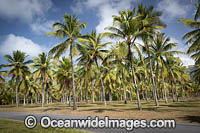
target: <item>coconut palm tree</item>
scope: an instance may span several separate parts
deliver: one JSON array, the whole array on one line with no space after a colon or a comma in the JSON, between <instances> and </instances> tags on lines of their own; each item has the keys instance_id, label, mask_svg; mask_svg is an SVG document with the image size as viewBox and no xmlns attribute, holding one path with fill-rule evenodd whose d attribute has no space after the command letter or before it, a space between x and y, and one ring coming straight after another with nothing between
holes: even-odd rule
<instances>
[{"instance_id":1,"label":"coconut palm tree","mask_svg":"<svg viewBox=\"0 0 200 133\"><path fill-rule=\"evenodd\" d=\"M42 107L44 106L45 98L45 85L50 72L49 71L51 70L52 66L50 61L51 59L51 57L48 57L44 52L40 54L39 53L38 57L35 57L34 60L33 68L37 69L32 73L35 73L36 77L39 77L40 75L40 79L42 82Z\"/></svg>"},{"instance_id":2,"label":"coconut palm tree","mask_svg":"<svg viewBox=\"0 0 200 133\"><path fill-rule=\"evenodd\" d=\"M161 74L162 81L164 92L164 98L166 103L168 103L166 93L166 89L164 81L164 70L165 70L167 66L166 65L166 58L168 58L170 56L174 56L176 54L184 54L184 52L175 50L171 50L179 44L175 43L171 43L170 41L170 38L168 37L163 33L157 33L154 38L154 39L151 44L147 45L149 46L149 49L146 48L148 47L143 46L143 51L147 53L150 53L150 56L147 58L151 58L153 60L154 64L157 68L157 72L160 72ZM158 73L157 74L158 76Z\"/></svg>"},{"instance_id":3,"label":"coconut palm tree","mask_svg":"<svg viewBox=\"0 0 200 133\"><path fill-rule=\"evenodd\" d=\"M199 69L200 59L200 44L199 46L200 38L200 21L198 20L200 17L200 2L199 0L195 3L194 3L196 8L195 17L194 15L194 19L195 20L182 18L178 21L181 22L186 26L192 28L193 30L185 34L183 37L184 41L185 39L187 40L186 43L187 45L188 43L189 47L187 51L188 54L191 54L191 56L195 61L195 71L200 71L200 70L197 69ZM195 74L197 73L194 73L197 78L199 76Z\"/></svg>"},{"instance_id":4,"label":"coconut palm tree","mask_svg":"<svg viewBox=\"0 0 200 133\"><path fill-rule=\"evenodd\" d=\"M57 80L60 84L62 89L63 96L63 100L65 103L66 99L66 96L67 88L70 88L70 84L72 80L71 79L71 64L70 60L65 57L63 57L61 61L59 61L58 69L55 72L57 79ZM68 101L68 97L67 95L67 99Z\"/></svg>"},{"instance_id":5,"label":"coconut palm tree","mask_svg":"<svg viewBox=\"0 0 200 133\"><path fill-rule=\"evenodd\" d=\"M162 13L163 12L158 11L154 11L154 7L152 6L151 5L148 9L147 7L140 4L138 7L137 16L141 19L140 21L140 25L142 25L142 28L145 29L146 33L147 34L143 34L141 37L145 47L146 47L148 51L149 47L148 43L153 37L155 33L156 31L157 33L157 29L162 29L167 26L160 20ZM153 72L152 67L152 61L150 57L149 61L150 67L151 78L153 89L154 99L156 106L160 105L158 103L156 91L156 86ZM147 50L147 54L149 58L150 54Z\"/></svg>"},{"instance_id":6,"label":"coconut palm tree","mask_svg":"<svg viewBox=\"0 0 200 133\"><path fill-rule=\"evenodd\" d=\"M15 87L16 95L16 107L20 106L19 105L18 95L18 91L20 80L22 80L26 75L30 73L29 69L27 65L28 64L32 63L34 61L30 60L25 61L28 56L25 53L18 50L17 51L13 51L12 56L10 55L5 55L4 58L5 59L10 63L2 65L0 66L4 67L8 67L11 69L7 70L7 75L12 77L11 78L11 79L15 79L16 81Z\"/></svg>"},{"instance_id":7,"label":"coconut palm tree","mask_svg":"<svg viewBox=\"0 0 200 133\"><path fill-rule=\"evenodd\" d=\"M58 44L49 51L49 54L52 55L54 54L54 57L57 58L61 56L68 48L70 45L70 56L72 71L72 79L73 97L73 110L76 110L77 108L76 104L75 89L74 73L73 58L73 50L76 43L75 42L77 38L81 36L81 32L80 34L81 29L85 28L86 27L86 23L80 23L76 16L75 15L71 16L70 15L66 13L63 17L64 23L60 22L57 22L53 24L54 29L55 27L55 32L49 32L45 34L48 35L52 35L59 38L65 38L67 39L59 44Z\"/></svg>"},{"instance_id":8,"label":"coconut palm tree","mask_svg":"<svg viewBox=\"0 0 200 133\"><path fill-rule=\"evenodd\" d=\"M120 78L121 79L123 88L124 104L127 104L127 100L126 87L125 83L126 77L125 75L127 75L127 66L125 60L127 59L125 58L127 54L128 48L126 44L122 42L118 42L117 44L116 42L116 46L111 48L110 52L107 58L109 58L113 61L111 61L111 65L115 65L117 68L117 73L116 73Z\"/></svg>"},{"instance_id":9,"label":"coconut palm tree","mask_svg":"<svg viewBox=\"0 0 200 133\"><path fill-rule=\"evenodd\" d=\"M124 11L119 12L119 16L113 16L113 26L108 27L104 28L110 31L105 33L111 38L114 39L114 38L118 39L122 39L124 43L128 46L127 57L129 61L129 66L130 66L133 78L134 88L135 86L137 97L138 109L140 110L142 109L140 99L139 92L138 88L137 83L135 72L135 67L134 69L132 61L133 59L132 46L135 45L135 40L141 35L145 33L140 29L141 27L140 28L139 18L138 20L135 14L136 12L134 8L132 11L128 10L127 11L123 10Z\"/></svg>"},{"instance_id":10,"label":"coconut palm tree","mask_svg":"<svg viewBox=\"0 0 200 133\"><path fill-rule=\"evenodd\" d=\"M85 64L86 66L90 66L94 63L96 64L98 72L98 75L100 75L100 79L102 90L103 98L105 106L106 105L105 92L104 85L102 77L100 68L101 68L100 64L100 60L103 60L104 53L105 53L108 51L106 50L101 49L103 48L107 45L112 43L110 42L102 43L102 38L107 34L101 33L97 35L96 31L92 31L92 33L90 34L85 35L84 38L80 38L79 41L82 44L77 45L77 47L80 52L80 57L78 58L79 62Z\"/></svg>"}]
</instances>

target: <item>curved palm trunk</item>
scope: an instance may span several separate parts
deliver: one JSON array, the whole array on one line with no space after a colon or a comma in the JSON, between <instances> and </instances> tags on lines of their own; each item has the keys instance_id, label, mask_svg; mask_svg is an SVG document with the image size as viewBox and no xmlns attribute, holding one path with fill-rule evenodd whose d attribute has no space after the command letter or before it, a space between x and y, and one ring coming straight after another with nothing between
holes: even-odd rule
<instances>
[{"instance_id":1,"label":"curved palm trunk","mask_svg":"<svg viewBox=\"0 0 200 133\"><path fill-rule=\"evenodd\" d=\"M168 103L168 99L167 98L165 85L164 80L163 72L161 73L162 77L163 87L164 91L164 95L165 103Z\"/></svg>"},{"instance_id":2,"label":"curved palm trunk","mask_svg":"<svg viewBox=\"0 0 200 133\"><path fill-rule=\"evenodd\" d=\"M128 46L129 54L128 52L130 65L131 67L131 71L133 76L133 80L136 91L137 99L138 109L141 110L142 110L142 108L139 94L139 90L138 90L136 77L134 67L133 69L132 58L132 54L130 44Z\"/></svg>"},{"instance_id":3,"label":"curved palm trunk","mask_svg":"<svg viewBox=\"0 0 200 133\"><path fill-rule=\"evenodd\" d=\"M109 89L109 101L112 102L112 91L113 90Z\"/></svg>"},{"instance_id":4,"label":"curved palm trunk","mask_svg":"<svg viewBox=\"0 0 200 133\"><path fill-rule=\"evenodd\" d=\"M44 72L42 72L42 107L44 107L45 97L45 79Z\"/></svg>"},{"instance_id":5,"label":"curved palm trunk","mask_svg":"<svg viewBox=\"0 0 200 133\"><path fill-rule=\"evenodd\" d=\"M153 89L154 101L156 106L160 106L159 105L157 97L156 88L154 77L152 67L152 61L150 58L150 68L151 77L152 81ZM148 45L146 45L148 49L148 57L151 58L150 57L149 49Z\"/></svg>"},{"instance_id":6,"label":"curved palm trunk","mask_svg":"<svg viewBox=\"0 0 200 133\"><path fill-rule=\"evenodd\" d=\"M26 98L24 94L24 98L23 102L24 100L24 105L26 105Z\"/></svg>"},{"instance_id":7,"label":"curved palm trunk","mask_svg":"<svg viewBox=\"0 0 200 133\"><path fill-rule=\"evenodd\" d=\"M176 79L175 82L175 89L176 99L177 103L179 101L178 97L178 94L176 86Z\"/></svg>"},{"instance_id":8,"label":"curved palm trunk","mask_svg":"<svg viewBox=\"0 0 200 133\"><path fill-rule=\"evenodd\" d=\"M171 81L171 85L172 93L173 102L175 102L175 98L173 85L173 81Z\"/></svg>"},{"instance_id":9,"label":"curved palm trunk","mask_svg":"<svg viewBox=\"0 0 200 133\"><path fill-rule=\"evenodd\" d=\"M95 60L96 66L97 64L98 73L100 74L100 78L102 89L102 94L105 107L106 105L105 92L104 86L101 74L99 66L97 60Z\"/></svg>"},{"instance_id":10,"label":"curved palm trunk","mask_svg":"<svg viewBox=\"0 0 200 133\"><path fill-rule=\"evenodd\" d=\"M70 57L71 61L72 73L72 81L73 95L73 110L76 110L77 109L76 100L75 91L75 87L74 74L73 62L72 53L72 44L71 42L70 49Z\"/></svg>"},{"instance_id":11,"label":"curved palm trunk","mask_svg":"<svg viewBox=\"0 0 200 133\"><path fill-rule=\"evenodd\" d=\"M184 99L185 98L184 87L183 85L182 87L182 98Z\"/></svg>"},{"instance_id":12,"label":"curved palm trunk","mask_svg":"<svg viewBox=\"0 0 200 133\"><path fill-rule=\"evenodd\" d=\"M94 98L95 93L94 90L95 92L94 88L95 90L94 86L95 80L93 80L92 85L92 103L95 103L95 99Z\"/></svg>"},{"instance_id":13,"label":"curved palm trunk","mask_svg":"<svg viewBox=\"0 0 200 133\"><path fill-rule=\"evenodd\" d=\"M122 81L124 94L124 104L127 104L127 100L126 89L124 81L124 74L122 72Z\"/></svg>"},{"instance_id":14,"label":"curved palm trunk","mask_svg":"<svg viewBox=\"0 0 200 133\"><path fill-rule=\"evenodd\" d=\"M145 87L145 99L148 103L148 97L147 94L148 96L148 91L146 85ZM146 76L144 79L144 84L146 84Z\"/></svg>"},{"instance_id":15,"label":"curved palm trunk","mask_svg":"<svg viewBox=\"0 0 200 133\"><path fill-rule=\"evenodd\" d=\"M19 81L19 77L17 75L16 80L16 107L20 106L19 105L18 97L18 93Z\"/></svg>"},{"instance_id":16,"label":"curved palm trunk","mask_svg":"<svg viewBox=\"0 0 200 133\"><path fill-rule=\"evenodd\" d=\"M134 101L133 100L132 88L129 88L130 92L130 101Z\"/></svg>"}]
</instances>

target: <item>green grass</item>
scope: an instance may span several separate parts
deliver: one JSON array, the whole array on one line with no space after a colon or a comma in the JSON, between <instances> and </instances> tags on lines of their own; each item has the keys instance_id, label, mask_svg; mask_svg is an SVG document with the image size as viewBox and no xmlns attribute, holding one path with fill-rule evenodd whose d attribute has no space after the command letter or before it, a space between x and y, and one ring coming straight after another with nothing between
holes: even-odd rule
<instances>
[{"instance_id":1,"label":"green grass","mask_svg":"<svg viewBox=\"0 0 200 133\"><path fill-rule=\"evenodd\" d=\"M29 128L25 127L24 122L15 120L1 119L0 120L0 133L58 133L56 132L61 133L86 133L86 131L82 131L77 129L69 129L61 128L63 129L55 128L50 128L46 129L42 128L38 123L36 127L32 129L27 129Z\"/></svg>"}]
</instances>

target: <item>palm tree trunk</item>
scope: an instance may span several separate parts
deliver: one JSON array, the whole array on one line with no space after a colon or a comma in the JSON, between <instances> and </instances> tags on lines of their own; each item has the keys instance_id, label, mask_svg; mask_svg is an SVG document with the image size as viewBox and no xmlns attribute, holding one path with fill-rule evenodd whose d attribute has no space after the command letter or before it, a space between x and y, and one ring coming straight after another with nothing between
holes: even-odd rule
<instances>
[{"instance_id":1,"label":"palm tree trunk","mask_svg":"<svg viewBox=\"0 0 200 133\"><path fill-rule=\"evenodd\" d=\"M184 99L185 98L184 87L182 85L182 98Z\"/></svg>"},{"instance_id":2,"label":"palm tree trunk","mask_svg":"<svg viewBox=\"0 0 200 133\"><path fill-rule=\"evenodd\" d=\"M147 88L145 85L145 99L148 103L148 97L147 94L148 96L147 92ZM146 85L146 76L144 79L144 84Z\"/></svg>"},{"instance_id":3,"label":"palm tree trunk","mask_svg":"<svg viewBox=\"0 0 200 133\"><path fill-rule=\"evenodd\" d=\"M160 106L159 105L157 97L156 88L153 72L152 67L152 60L150 59L150 70L152 83L153 89L153 98L156 106ZM148 58L150 58L149 48L149 46L148 45L144 45L147 47L148 51L147 50L148 54Z\"/></svg>"},{"instance_id":4,"label":"palm tree trunk","mask_svg":"<svg viewBox=\"0 0 200 133\"><path fill-rule=\"evenodd\" d=\"M72 53L72 49L73 45L71 42L70 49L70 57L71 61L72 73L72 81L73 95L73 110L76 110L77 108L76 102L76 98L75 93L76 95L75 91L75 87L74 74L73 62Z\"/></svg>"},{"instance_id":5,"label":"palm tree trunk","mask_svg":"<svg viewBox=\"0 0 200 133\"><path fill-rule=\"evenodd\" d=\"M158 99L157 100L156 85L155 85L155 80L154 80L153 70L152 70L152 62L150 58L150 73L151 73L152 85L153 85L153 95L154 95L154 101L156 106L159 106ZM148 54L149 57L151 56ZM149 52L148 52L149 53Z\"/></svg>"},{"instance_id":6,"label":"palm tree trunk","mask_svg":"<svg viewBox=\"0 0 200 133\"><path fill-rule=\"evenodd\" d=\"M38 98L36 93L35 98L35 103L38 103Z\"/></svg>"},{"instance_id":7,"label":"palm tree trunk","mask_svg":"<svg viewBox=\"0 0 200 133\"><path fill-rule=\"evenodd\" d=\"M177 103L179 101L178 98L178 94L176 86L176 79L175 82L175 89L176 97Z\"/></svg>"},{"instance_id":8,"label":"palm tree trunk","mask_svg":"<svg viewBox=\"0 0 200 133\"><path fill-rule=\"evenodd\" d=\"M132 87L131 89L130 87L130 101L134 101L133 100Z\"/></svg>"},{"instance_id":9,"label":"palm tree trunk","mask_svg":"<svg viewBox=\"0 0 200 133\"><path fill-rule=\"evenodd\" d=\"M165 85L164 79L163 72L161 72L162 78L163 87L164 91L164 95L165 103L167 104L168 103L168 99L167 98Z\"/></svg>"},{"instance_id":10,"label":"palm tree trunk","mask_svg":"<svg viewBox=\"0 0 200 133\"><path fill-rule=\"evenodd\" d=\"M136 90L137 99L138 109L141 110L142 110L142 108L139 94L139 90L138 90L136 77L134 67L133 69L132 58L131 46L129 43L128 47L129 53L128 52L129 58L129 60L132 74L133 78L133 82Z\"/></svg>"},{"instance_id":11,"label":"palm tree trunk","mask_svg":"<svg viewBox=\"0 0 200 133\"><path fill-rule=\"evenodd\" d=\"M24 94L24 105L26 105L26 99Z\"/></svg>"},{"instance_id":12,"label":"palm tree trunk","mask_svg":"<svg viewBox=\"0 0 200 133\"><path fill-rule=\"evenodd\" d=\"M171 81L171 85L172 93L173 102L175 102L175 98L173 86L173 81Z\"/></svg>"},{"instance_id":13,"label":"palm tree trunk","mask_svg":"<svg viewBox=\"0 0 200 133\"><path fill-rule=\"evenodd\" d=\"M33 100L31 96L31 106L33 104Z\"/></svg>"},{"instance_id":14,"label":"palm tree trunk","mask_svg":"<svg viewBox=\"0 0 200 133\"><path fill-rule=\"evenodd\" d=\"M83 101L82 97L83 97L82 91L82 87L81 85L81 88L80 97L81 95L80 99L81 103Z\"/></svg>"},{"instance_id":15,"label":"palm tree trunk","mask_svg":"<svg viewBox=\"0 0 200 133\"><path fill-rule=\"evenodd\" d=\"M127 104L127 100L126 89L124 81L124 74L122 72L122 81L124 94L124 104Z\"/></svg>"},{"instance_id":16,"label":"palm tree trunk","mask_svg":"<svg viewBox=\"0 0 200 133\"><path fill-rule=\"evenodd\" d=\"M18 93L19 81L19 77L17 75L16 80L16 107L20 106L19 105L18 97Z\"/></svg>"},{"instance_id":17,"label":"palm tree trunk","mask_svg":"<svg viewBox=\"0 0 200 133\"><path fill-rule=\"evenodd\" d=\"M85 88L85 91L86 103L88 103L88 88Z\"/></svg>"},{"instance_id":18,"label":"palm tree trunk","mask_svg":"<svg viewBox=\"0 0 200 133\"><path fill-rule=\"evenodd\" d=\"M44 72L42 72L42 107L44 107L45 97L45 87L44 89L45 85L45 78L44 80L45 76L44 78Z\"/></svg>"},{"instance_id":19,"label":"palm tree trunk","mask_svg":"<svg viewBox=\"0 0 200 133\"><path fill-rule=\"evenodd\" d=\"M120 89L120 98L121 102L123 99L121 87Z\"/></svg>"},{"instance_id":20,"label":"palm tree trunk","mask_svg":"<svg viewBox=\"0 0 200 133\"><path fill-rule=\"evenodd\" d=\"M100 73L100 78L102 89L102 94L105 107L106 105L105 92L104 86L101 74L99 66L97 60L95 60L98 71L99 75Z\"/></svg>"},{"instance_id":21,"label":"palm tree trunk","mask_svg":"<svg viewBox=\"0 0 200 133\"><path fill-rule=\"evenodd\" d=\"M94 95L96 94L94 94L95 92L94 93L95 89L94 86L95 80L93 80L92 85L92 103L95 103Z\"/></svg>"},{"instance_id":22,"label":"palm tree trunk","mask_svg":"<svg viewBox=\"0 0 200 133\"><path fill-rule=\"evenodd\" d=\"M109 101L112 102L112 91L113 90L109 89Z\"/></svg>"}]
</instances>

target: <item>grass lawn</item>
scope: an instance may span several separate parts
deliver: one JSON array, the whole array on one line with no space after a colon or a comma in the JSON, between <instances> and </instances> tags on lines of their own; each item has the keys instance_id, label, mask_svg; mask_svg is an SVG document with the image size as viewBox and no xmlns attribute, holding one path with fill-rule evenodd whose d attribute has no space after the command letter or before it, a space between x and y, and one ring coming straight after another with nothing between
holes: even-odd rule
<instances>
[{"instance_id":1,"label":"grass lawn","mask_svg":"<svg viewBox=\"0 0 200 133\"><path fill-rule=\"evenodd\" d=\"M45 129L43 128L39 125L38 124L35 128L31 129L26 128L23 121L12 120L4 119L0 119L0 132L3 133L57 133L55 132L64 133L87 133L85 132L80 130L74 129L69 129L61 128L63 129L55 128L51 128Z\"/></svg>"},{"instance_id":2,"label":"grass lawn","mask_svg":"<svg viewBox=\"0 0 200 133\"><path fill-rule=\"evenodd\" d=\"M101 117L108 116L112 118L123 118L144 119L175 119L177 122L184 123L200 124L200 98L195 98L191 99L181 100L178 102L173 103L170 99L169 104L165 104L164 101L159 101L159 105L158 107L154 106L154 102L152 101L147 102L143 101L142 102L143 111L138 111L136 101L128 101L128 104L125 105L124 103L119 101L107 102L107 107L106 105L105 107L103 102L97 102L94 104L89 103L87 104L84 102L76 104L78 105L78 109L75 111L72 110L72 107L68 107L68 105L60 103L55 103L46 105L42 109L41 104L25 105L27 106L20 105L19 108L16 108L15 105L4 105L0 106L0 111L3 112L29 112L33 113L52 114L62 114L82 116L99 116Z\"/></svg>"}]
</instances>

